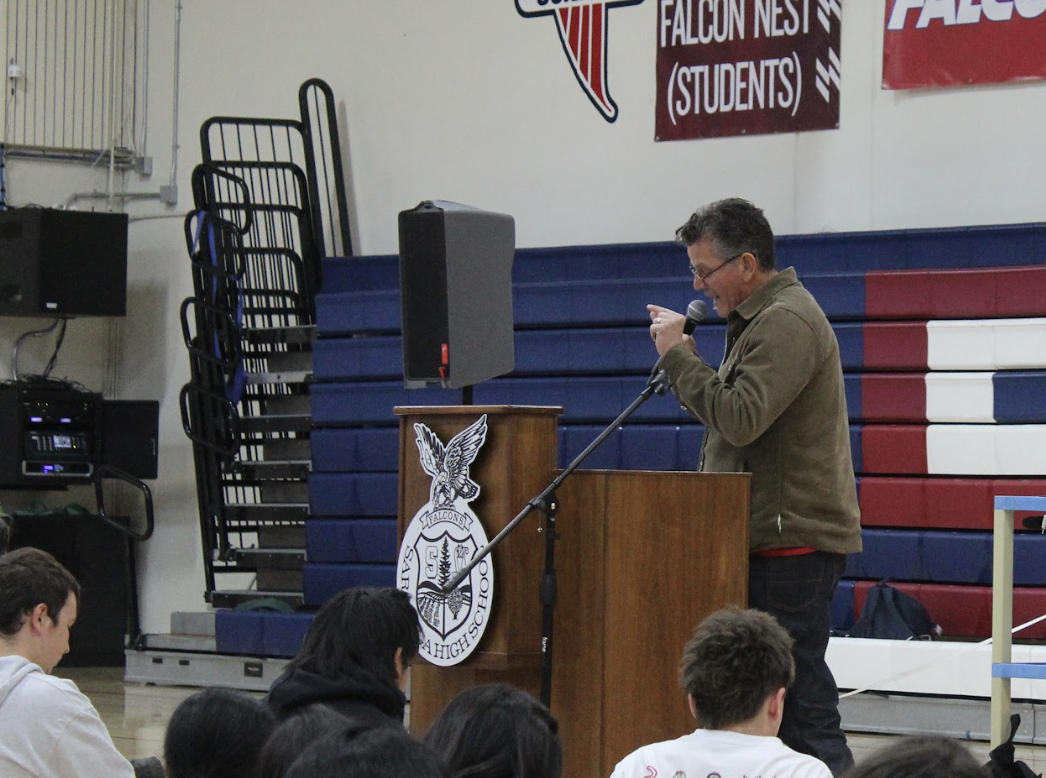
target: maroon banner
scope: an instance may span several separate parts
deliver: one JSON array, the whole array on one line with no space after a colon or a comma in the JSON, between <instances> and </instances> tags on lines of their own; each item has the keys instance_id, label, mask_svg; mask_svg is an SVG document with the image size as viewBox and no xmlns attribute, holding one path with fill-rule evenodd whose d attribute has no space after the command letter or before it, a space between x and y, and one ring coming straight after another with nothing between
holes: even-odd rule
<instances>
[{"instance_id":1,"label":"maroon banner","mask_svg":"<svg viewBox=\"0 0 1046 778\"><path fill-rule=\"evenodd\" d=\"M655 139L659 141L828 129L839 127L841 0L658 0L655 129Z\"/></svg>"},{"instance_id":2,"label":"maroon banner","mask_svg":"<svg viewBox=\"0 0 1046 778\"><path fill-rule=\"evenodd\" d=\"M883 58L883 89L897 89L1007 82L1046 79L1046 0L887 0Z\"/></svg>"}]
</instances>

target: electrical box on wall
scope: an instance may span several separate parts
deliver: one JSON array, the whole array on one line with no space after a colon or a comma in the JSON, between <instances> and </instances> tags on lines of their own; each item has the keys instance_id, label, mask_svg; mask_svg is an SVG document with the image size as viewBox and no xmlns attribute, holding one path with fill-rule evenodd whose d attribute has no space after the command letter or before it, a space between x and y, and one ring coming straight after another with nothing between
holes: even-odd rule
<instances>
[{"instance_id":1,"label":"electrical box on wall","mask_svg":"<svg viewBox=\"0 0 1046 778\"><path fill-rule=\"evenodd\" d=\"M128 219L127 214L119 214L23 207L0 211L0 315L19 316L122 316L126 314Z\"/></svg>"}]
</instances>

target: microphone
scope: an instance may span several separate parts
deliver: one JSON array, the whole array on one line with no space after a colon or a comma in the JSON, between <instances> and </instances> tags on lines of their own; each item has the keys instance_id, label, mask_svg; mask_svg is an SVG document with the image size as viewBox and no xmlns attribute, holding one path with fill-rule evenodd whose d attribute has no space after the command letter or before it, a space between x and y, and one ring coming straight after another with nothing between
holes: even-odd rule
<instances>
[{"instance_id":1,"label":"microphone","mask_svg":"<svg viewBox=\"0 0 1046 778\"><path fill-rule=\"evenodd\" d=\"M707 303L702 300L693 300L688 306L686 314L686 319L683 330L684 335L691 335L697 324L706 317L708 308Z\"/></svg>"}]
</instances>

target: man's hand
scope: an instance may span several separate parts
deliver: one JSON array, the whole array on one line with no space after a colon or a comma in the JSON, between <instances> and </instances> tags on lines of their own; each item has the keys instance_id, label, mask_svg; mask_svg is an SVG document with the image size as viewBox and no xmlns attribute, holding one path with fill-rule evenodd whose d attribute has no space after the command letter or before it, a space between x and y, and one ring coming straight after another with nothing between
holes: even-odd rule
<instances>
[{"instance_id":1,"label":"man's hand","mask_svg":"<svg viewBox=\"0 0 1046 778\"><path fill-rule=\"evenodd\" d=\"M672 347L681 343L686 343L691 350L695 352L695 345L692 337L682 334L686 320L684 315L667 308L648 303L647 308L651 320L650 334L659 355L663 356Z\"/></svg>"}]
</instances>

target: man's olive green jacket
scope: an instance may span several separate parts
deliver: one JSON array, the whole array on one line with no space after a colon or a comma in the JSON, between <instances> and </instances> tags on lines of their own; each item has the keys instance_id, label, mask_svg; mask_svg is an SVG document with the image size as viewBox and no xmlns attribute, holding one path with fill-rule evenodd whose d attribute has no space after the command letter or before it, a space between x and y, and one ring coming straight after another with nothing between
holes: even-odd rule
<instances>
[{"instance_id":1,"label":"man's olive green jacket","mask_svg":"<svg viewBox=\"0 0 1046 778\"><path fill-rule=\"evenodd\" d=\"M707 472L747 472L752 474L750 550L804 547L839 553L853 553L861 551L859 511L852 463L844 383L837 339L823 311L790 268L774 275L728 315L726 353L718 372L682 343L665 353L661 363L682 406L707 425L698 469Z\"/></svg>"}]
</instances>

